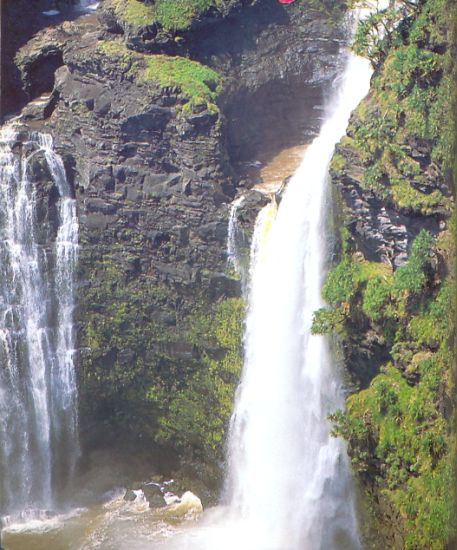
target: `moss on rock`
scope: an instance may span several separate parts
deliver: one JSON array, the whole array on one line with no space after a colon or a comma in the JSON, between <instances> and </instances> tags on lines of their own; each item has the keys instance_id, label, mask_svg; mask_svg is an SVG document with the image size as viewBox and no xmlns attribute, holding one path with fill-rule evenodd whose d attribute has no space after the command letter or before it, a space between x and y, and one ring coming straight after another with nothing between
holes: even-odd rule
<instances>
[{"instance_id":1,"label":"moss on rock","mask_svg":"<svg viewBox=\"0 0 457 550\"><path fill-rule=\"evenodd\" d=\"M412 11L406 15L401 8L381 11L362 25L356 37L356 50L371 57L376 69L369 96L364 100L355 113L348 132L351 137L351 150L358 158L363 167L362 183L366 189L375 192L381 199L389 199L398 209L428 215L441 211L451 212L452 204L449 188L453 138L454 133L452 111L452 79L450 75L451 53L447 46L450 42L450 29L445 0L429 0L410 7ZM345 167L338 155L333 164L336 173ZM379 38L373 38L372 31L381 25L384 29ZM377 45L368 46L374 39ZM370 36L368 43L365 36Z\"/></svg>"},{"instance_id":2,"label":"moss on rock","mask_svg":"<svg viewBox=\"0 0 457 550\"><path fill-rule=\"evenodd\" d=\"M211 7L222 7L229 2L226 0L155 0L154 2L138 0L109 0L109 2L120 21L126 24L136 26L143 26L157 24L167 31L178 30L184 30L190 27L197 18Z\"/></svg>"},{"instance_id":3,"label":"moss on rock","mask_svg":"<svg viewBox=\"0 0 457 550\"><path fill-rule=\"evenodd\" d=\"M444 550L456 534L453 512L455 479L454 460L455 438L451 431L454 420L451 342L455 317L454 240L449 229L455 222L449 219L453 208L451 166L453 137L450 41L451 26L446 2L442 0L426 0L417 4L395 3L361 27L355 40L358 51L370 56L376 69L370 93L356 110L332 164L332 175L343 191L346 184L375 200L374 212L391 209L426 223L427 218L446 220L435 237L424 229L417 234L408 250L408 258L390 267L386 256L385 263L366 261L358 244L370 242L357 240L356 215L344 209L343 217L351 231L344 230L343 252L339 262L330 272L324 287L324 296L331 307L324 315L317 313L315 329L322 332L336 332L342 337L345 356L361 358L357 362L348 360L348 368L358 389L347 399L347 409L332 415L334 434L346 438L353 466L361 481L374 536L367 535L367 545L379 548ZM385 32L378 36L370 31L383 24ZM367 349L376 355L376 361L370 361ZM384 535L379 545L379 533Z\"/></svg>"},{"instance_id":4,"label":"moss on rock","mask_svg":"<svg viewBox=\"0 0 457 550\"><path fill-rule=\"evenodd\" d=\"M122 251L113 250L91 264L90 273L93 279L82 291L83 316L84 320L79 339L85 351L82 360L82 382L84 389L83 418L97 418L100 425L104 425L106 438L111 438L120 430L125 435L125 440L148 442L167 448L183 456L203 459L207 463L221 457L223 438L233 404L234 394L241 367L244 304L241 299L226 298L214 303L204 296L194 296L195 311L177 314L179 298L171 287L146 276L129 279L123 269Z\"/></svg>"},{"instance_id":5,"label":"moss on rock","mask_svg":"<svg viewBox=\"0 0 457 550\"><path fill-rule=\"evenodd\" d=\"M116 61L127 74L137 82L146 86L154 84L164 89L173 88L186 99L186 110L190 111L195 106L206 106L209 110L217 111L216 101L222 89L222 78L217 72L202 64L184 57L174 56L144 54L130 50L120 41L109 41L103 40L97 44L97 53L108 56Z\"/></svg>"}]
</instances>

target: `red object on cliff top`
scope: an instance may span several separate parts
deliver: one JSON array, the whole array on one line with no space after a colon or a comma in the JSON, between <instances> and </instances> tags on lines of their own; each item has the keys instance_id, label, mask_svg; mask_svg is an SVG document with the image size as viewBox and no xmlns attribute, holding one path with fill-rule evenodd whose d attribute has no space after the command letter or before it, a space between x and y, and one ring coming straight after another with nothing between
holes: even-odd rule
<instances>
[{"instance_id":1,"label":"red object on cliff top","mask_svg":"<svg viewBox=\"0 0 457 550\"><path fill-rule=\"evenodd\" d=\"M277 0L281 3L286 3L286 4L294 2L296 0Z\"/></svg>"}]
</instances>

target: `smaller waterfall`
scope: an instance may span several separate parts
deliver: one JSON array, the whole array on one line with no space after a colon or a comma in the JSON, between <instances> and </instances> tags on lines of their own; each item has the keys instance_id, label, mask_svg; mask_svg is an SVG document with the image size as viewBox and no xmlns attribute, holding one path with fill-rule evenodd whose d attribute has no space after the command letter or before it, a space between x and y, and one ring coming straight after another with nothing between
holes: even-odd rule
<instances>
[{"instance_id":1,"label":"smaller waterfall","mask_svg":"<svg viewBox=\"0 0 457 550\"><path fill-rule=\"evenodd\" d=\"M77 386L73 361L74 345L73 313L74 307L74 276L77 265L79 227L76 209L76 202L72 196L61 157L54 152L52 138L48 135L38 134L36 138L43 151L54 182L57 186L60 197L58 205L60 223L55 244L55 251L56 257L54 285L57 309L57 322L56 365L51 374L51 386L54 398L54 420L56 444L64 447L67 451L64 460L64 464L59 464L62 469L61 475L72 477L79 452L78 435L77 400Z\"/></svg>"},{"instance_id":2,"label":"smaller waterfall","mask_svg":"<svg viewBox=\"0 0 457 550\"><path fill-rule=\"evenodd\" d=\"M238 239L240 231L237 217L239 207L244 203L245 198L244 196L240 196L232 202L229 215L227 243L227 256L229 265L233 267L237 274L241 276L242 272L240 259L238 251Z\"/></svg>"},{"instance_id":3,"label":"smaller waterfall","mask_svg":"<svg viewBox=\"0 0 457 550\"><path fill-rule=\"evenodd\" d=\"M73 292L78 244L78 227L75 201L72 197L61 158L54 151L51 137L36 133L30 134L25 141L13 127L5 126L0 134L0 512L10 514L35 509L50 510L55 506L56 489L70 480L78 454L77 398L73 356ZM54 199L55 218L49 214Z\"/></svg>"},{"instance_id":4,"label":"smaller waterfall","mask_svg":"<svg viewBox=\"0 0 457 550\"><path fill-rule=\"evenodd\" d=\"M94 12L96 11L100 3L99 1L95 0L79 0L79 2L76 7L77 10L83 12L89 13Z\"/></svg>"}]
</instances>

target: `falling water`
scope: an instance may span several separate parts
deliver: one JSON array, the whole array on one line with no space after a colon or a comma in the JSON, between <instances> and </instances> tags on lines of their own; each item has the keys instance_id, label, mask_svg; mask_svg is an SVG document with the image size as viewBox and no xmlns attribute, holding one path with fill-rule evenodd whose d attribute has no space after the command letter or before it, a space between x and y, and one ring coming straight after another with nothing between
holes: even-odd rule
<instances>
[{"instance_id":1,"label":"falling water","mask_svg":"<svg viewBox=\"0 0 457 550\"><path fill-rule=\"evenodd\" d=\"M0 512L5 513L28 513L31 509L52 510L56 503L56 490L70 480L78 454L78 436L76 406L77 395L73 359L73 295L74 275L77 259L78 227L75 201L72 197L61 158L54 151L51 137L36 133L28 135L26 142L13 127L6 126L0 132L0 470ZM45 199L51 212L54 199L57 216L47 220L40 194L40 185L50 185L51 189Z\"/></svg>"},{"instance_id":2,"label":"falling water","mask_svg":"<svg viewBox=\"0 0 457 550\"><path fill-rule=\"evenodd\" d=\"M238 211L245 201L245 196L243 195L234 200L230 207L227 240L227 257L228 265L240 279L243 295L246 294L248 278L248 260L245 248L245 236L238 219Z\"/></svg>"},{"instance_id":3,"label":"falling water","mask_svg":"<svg viewBox=\"0 0 457 550\"><path fill-rule=\"evenodd\" d=\"M76 9L81 12L92 12L96 11L100 3L99 1L95 0L79 0L79 1L76 5Z\"/></svg>"},{"instance_id":4,"label":"falling water","mask_svg":"<svg viewBox=\"0 0 457 550\"><path fill-rule=\"evenodd\" d=\"M243 204L245 198L244 196L240 196L232 202L229 215L227 243L227 256L229 264L233 267L239 275L241 271L240 259L238 254L237 237L239 232L237 215L239 207Z\"/></svg>"},{"instance_id":5,"label":"falling water","mask_svg":"<svg viewBox=\"0 0 457 550\"><path fill-rule=\"evenodd\" d=\"M275 217L275 205L269 205L260 212L254 233L251 257L251 276L245 346L245 363L231 427L229 466L229 510L245 524L242 549L337 550L359 547L350 475L344 445L330 434L328 414L345 404L340 379L334 366L324 337L310 334L313 312L324 305L321 296L326 254L326 205L328 190L328 167L336 144L344 134L351 112L368 91L372 72L367 60L348 54L345 70L319 135L309 147L299 168L288 185Z\"/></svg>"}]
</instances>

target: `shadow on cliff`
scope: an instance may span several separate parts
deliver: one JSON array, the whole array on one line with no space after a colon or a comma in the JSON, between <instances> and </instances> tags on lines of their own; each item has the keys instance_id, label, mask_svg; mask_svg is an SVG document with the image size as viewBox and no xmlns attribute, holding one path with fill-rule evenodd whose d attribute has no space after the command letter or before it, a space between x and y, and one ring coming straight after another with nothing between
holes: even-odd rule
<instances>
[{"instance_id":1,"label":"shadow on cliff","mask_svg":"<svg viewBox=\"0 0 457 550\"><path fill-rule=\"evenodd\" d=\"M324 101L324 91L337 73L336 58L342 38L340 25L335 21L329 21L328 13L324 15L302 5L284 7L275 0L268 0L245 8L216 25L209 26L198 31L198 40L188 35L189 52L192 57L226 75L225 89L220 101L221 106L227 121L227 149L232 162L251 160L261 152L276 153L282 149L301 143L306 143L317 133L321 122L321 107Z\"/></svg>"},{"instance_id":2,"label":"shadow on cliff","mask_svg":"<svg viewBox=\"0 0 457 550\"><path fill-rule=\"evenodd\" d=\"M1 55L0 62L1 69L0 110L0 122L7 116L17 112L25 106L27 102L39 96L43 93L52 91L54 84L54 74L58 67L63 65L62 56L51 54L45 58L46 64L41 63L35 69L33 94L29 91L24 89L19 68L15 64L14 59L19 49L23 46L37 33L44 28L57 26L65 21L75 19L82 14L71 5L76 3L76 0L5 0L0 4L2 28L0 48ZM43 13L51 10L57 10L61 12L56 15L48 16Z\"/></svg>"}]
</instances>

